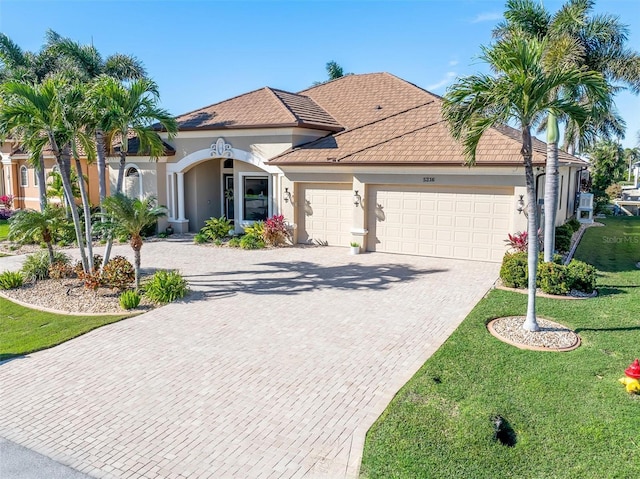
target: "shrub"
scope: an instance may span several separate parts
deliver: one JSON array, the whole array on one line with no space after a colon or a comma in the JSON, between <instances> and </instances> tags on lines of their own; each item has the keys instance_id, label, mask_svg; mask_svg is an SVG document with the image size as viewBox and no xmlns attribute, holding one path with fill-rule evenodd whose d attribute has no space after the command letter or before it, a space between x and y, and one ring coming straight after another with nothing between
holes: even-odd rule
<instances>
[{"instance_id":1,"label":"shrub","mask_svg":"<svg viewBox=\"0 0 640 479\"><path fill-rule=\"evenodd\" d=\"M131 290L129 290L122 293L119 298L119 304L123 309L127 310L135 308L139 305L141 298L138 292Z\"/></svg>"},{"instance_id":2,"label":"shrub","mask_svg":"<svg viewBox=\"0 0 640 479\"><path fill-rule=\"evenodd\" d=\"M563 295L569 292L570 288L570 281L567 273L567 269L564 265L560 265L552 262L543 262L538 265L538 285L545 293L557 295Z\"/></svg>"},{"instance_id":3,"label":"shrub","mask_svg":"<svg viewBox=\"0 0 640 479\"><path fill-rule=\"evenodd\" d=\"M184 297L188 291L188 286L186 280L176 271L158 271L153 276L144 286L145 295L152 301L158 303L168 303Z\"/></svg>"},{"instance_id":4,"label":"shrub","mask_svg":"<svg viewBox=\"0 0 640 479\"><path fill-rule=\"evenodd\" d=\"M260 236L252 233L250 234L246 234L241 237L239 243L240 247L243 249L251 250L264 248L266 245L264 239Z\"/></svg>"},{"instance_id":5,"label":"shrub","mask_svg":"<svg viewBox=\"0 0 640 479\"><path fill-rule=\"evenodd\" d=\"M508 239L505 241L509 247L513 250L517 252L526 252L528 245L528 234L525 230L524 232L518 232L513 235L508 234Z\"/></svg>"},{"instance_id":6,"label":"shrub","mask_svg":"<svg viewBox=\"0 0 640 479\"><path fill-rule=\"evenodd\" d=\"M195 234L194 239L194 243L198 244L202 244L207 243L210 241L209 237L205 234L201 232L199 232Z\"/></svg>"},{"instance_id":7,"label":"shrub","mask_svg":"<svg viewBox=\"0 0 640 479\"><path fill-rule=\"evenodd\" d=\"M0 209L0 220L6 220L10 219L13 213L13 211L12 210L4 209Z\"/></svg>"},{"instance_id":8,"label":"shrub","mask_svg":"<svg viewBox=\"0 0 640 479\"><path fill-rule=\"evenodd\" d=\"M19 272L10 271L6 271L0 274L0 289L5 290L18 288L22 286L24 281L23 275Z\"/></svg>"},{"instance_id":9,"label":"shrub","mask_svg":"<svg viewBox=\"0 0 640 479\"><path fill-rule=\"evenodd\" d=\"M582 292L589 293L593 292L596 286L597 276L597 269L593 266L578 260L573 259L567 266L567 275L569 279L571 289L574 289Z\"/></svg>"},{"instance_id":10,"label":"shrub","mask_svg":"<svg viewBox=\"0 0 640 479\"><path fill-rule=\"evenodd\" d=\"M285 243L289 236L289 232L284 220L284 215L275 215L265 221L264 225L263 238L268 245L275 246L279 246Z\"/></svg>"},{"instance_id":11,"label":"shrub","mask_svg":"<svg viewBox=\"0 0 640 479\"><path fill-rule=\"evenodd\" d=\"M500 271L500 277L503 283L506 287L517 288L526 288L528 283L527 252L517 252L515 253L508 253L504 256Z\"/></svg>"},{"instance_id":12,"label":"shrub","mask_svg":"<svg viewBox=\"0 0 640 479\"><path fill-rule=\"evenodd\" d=\"M27 256L22 268L22 272L26 281L32 282L49 278L49 267L50 265L48 251L40 251L38 252ZM59 262L69 264L70 258L65 254L61 252L54 252L54 263Z\"/></svg>"},{"instance_id":13,"label":"shrub","mask_svg":"<svg viewBox=\"0 0 640 479\"><path fill-rule=\"evenodd\" d=\"M229 247L238 248L240 247L241 243L241 238L236 236L236 237L231 238L228 243L227 243Z\"/></svg>"},{"instance_id":14,"label":"shrub","mask_svg":"<svg viewBox=\"0 0 640 479\"><path fill-rule=\"evenodd\" d=\"M13 195L0 195L0 205L4 207L4 209L9 210L13 209L12 208L13 199L14 199Z\"/></svg>"},{"instance_id":15,"label":"shrub","mask_svg":"<svg viewBox=\"0 0 640 479\"><path fill-rule=\"evenodd\" d=\"M53 264L49 265L49 277L52 279L62 279L72 277L75 275L74 268L68 263L57 261L56 260Z\"/></svg>"},{"instance_id":16,"label":"shrub","mask_svg":"<svg viewBox=\"0 0 640 479\"><path fill-rule=\"evenodd\" d=\"M205 222L205 226L199 232L204 235L211 240L221 239L229 235L229 232L232 227L231 223L232 222L223 216L219 218L213 217L206 221Z\"/></svg>"},{"instance_id":17,"label":"shrub","mask_svg":"<svg viewBox=\"0 0 640 479\"><path fill-rule=\"evenodd\" d=\"M103 269L101 277L102 284L110 288L115 288L121 290L128 288L135 280L135 270L132 264L123 256L115 256L109 260Z\"/></svg>"},{"instance_id":18,"label":"shrub","mask_svg":"<svg viewBox=\"0 0 640 479\"><path fill-rule=\"evenodd\" d=\"M264 234L264 223L261 221L257 221L250 225L244 227L245 234L257 236L262 238Z\"/></svg>"},{"instance_id":19,"label":"shrub","mask_svg":"<svg viewBox=\"0 0 640 479\"><path fill-rule=\"evenodd\" d=\"M571 246L571 240L573 233L573 229L568 224L564 224L555 228L555 246L557 251L562 252L568 252Z\"/></svg>"},{"instance_id":20,"label":"shrub","mask_svg":"<svg viewBox=\"0 0 640 479\"><path fill-rule=\"evenodd\" d=\"M93 271L86 273L81 270L77 277L82 280L85 288L93 290L97 290L102 283L101 277L100 273L96 271Z\"/></svg>"},{"instance_id":21,"label":"shrub","mask_svg":"<svg viewBox=\"0 0 640 479\"><path fill-rule=\"evenodd\" d=\"M621 197L622 191L622 185L618 183L613 183L615 184L612 184L606 188L605 192L609 199L612 201Z\"/></svg>"},{"instance_id":22,"label":"shrub","mask_svg":"<svg viewBox=\"0 0 640 479\"><path fill-rule=\"evenodd\" d=\"M579 230L581 225L579 221L574 217L575 218L571 218L566 224L567 225L575 232Z\"/></svg>"}]
</instances>

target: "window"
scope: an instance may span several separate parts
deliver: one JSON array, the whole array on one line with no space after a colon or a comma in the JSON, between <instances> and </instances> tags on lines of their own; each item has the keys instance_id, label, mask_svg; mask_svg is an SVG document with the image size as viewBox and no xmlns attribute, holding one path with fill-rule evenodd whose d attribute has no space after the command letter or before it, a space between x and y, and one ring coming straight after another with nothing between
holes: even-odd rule
<instances>
[{"instance_id":1,"label":"window","mask_svg":"<svg viewBox=\"0 0 640 479\"><path fill-rule=\"evenodd\" d=\"M39 185L38 178L38 172L37 168L34 168L33 174L34 180L34 186L38 187L37 186Z\"/></svg>"},{"instance_id":2,"label":"window","mask_svg":"<svg viewBox=\"0 0 640 479\"><path fill-rule=\"evenodd\" d=\"M28 185L28 170L26 166L21 166L20 171L20 186L23 187L27 187Z\"/></svg>"},{"instance_id":3,"label":"window","mask_svg":"<svg viewBox=\"0 0 640 479\"><path fill-rule=\"evenodd\" d=\"M140 178L140 174L139 170L135 167L129 167L125 172L124 191L125 195L132 198L138 198L142 197L142 191Z\"/></svg>"},{"instance_id":4,"label":"window","mask_svg":"<svg viewBox=\"0 0 640 479\"><path fill-rule=\"evenodd\" d=\"M233 169L233 159L225 159L223 163L223 168L226 169Z\"/></svg>"},{"instance_id":5,"label":"window","mask_svg":"<svg viewBox=\"0 0 640 479\"><path fill-rule=\"evenodd\" d=\"M243 194L244 220L253 221L261 221L268 219L268 201L269 197L268 184L268 177L244 177Z\"/></svg>"}]
</instances>

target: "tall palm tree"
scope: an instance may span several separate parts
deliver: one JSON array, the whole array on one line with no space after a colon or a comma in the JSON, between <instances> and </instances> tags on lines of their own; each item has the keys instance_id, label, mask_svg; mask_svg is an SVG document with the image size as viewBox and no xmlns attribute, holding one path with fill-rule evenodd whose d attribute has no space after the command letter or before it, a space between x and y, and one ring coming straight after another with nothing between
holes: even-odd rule
<instances>
[{"instance_id":1,"label":"tall palm tree","mask_svg":"<svg viewBox=\"0 0 640 479\"><path fill-rule=\"evenodd\" d=\"M628 175L627 180L631 182L631 177L633 166L636 163L640 161L640 147L635 147L633 148L625 148L623 154L625 159L628 164Z\"/></svg>"},{"instance_id":2,"label":"tall palm tree","mask_svg":"<svg viewBox=\"0 0 640 479\"><path fill-rule=\"evenodd\" d=\"M0 136L9 136L19 139L22 143L27 145L32 159L41 157L44 148L48 146L52 151L59 167L66 198L73 198L73 191L70 177L72 145L80 145L90 154L93 150L91 139L75 125L70 122L73 117L72 112L80 107L77 91L62 77L51 77L36 85L13 81L6 82L0 85L0 96L4 102L0 114ZM70 208L83 267L86 272L90 272L89 261L86 255L83 235L77 208Z\"/></svg>"},{"instance_id":3,"label":"tall palm tree","mask_svg":"<svg viewBox=\"0 0 640 479\"><path fill-rule=\"evenodd\" d=\"M489 65L494 75L479 74L461 78L447 90L443 104L443 116L448 123L453 137L462 141L468 164L474 164L477 146L486 130L495 125L514 123L518 125L522 139L521 153L524 165L528 206L527 207L528 231L533 234L538 230L535 183L532 159L532 131L549 111L558 116L566 115L579 124L583 124L589 114L588 109L569 98L556 94L560 87L587 89L590 96L604 99L608 93L607 86L601 75L565 64L560 64L552 71L543 68L548 41L528 36L511 35L488 47L483 47L482 59ZM528 241L528 303L524 330L539 331L536 315L536 277L538 257L538 241Z\"/></svg>"},{"instance_id":4,"label":"tall palm tree","mask_svg":"<svg viewBox=\"0 0 640 479\"><path fill-rule=\"evenodd\" d=\"M550 49L555 52L547 57L552 67L559 62L568 62L601 73L609 84L611 95L622 87L616 85L620 83L636 92L640 92L640 54L626 47L628 29L617 17L610 15L592 15L595 0L569 0L553 15L547 11L542 4L534 0L508 0L504 20L494 31L494 37L503 38L513 35L527 35L541 39L548 38ZM565 124L565 148L574 153L577 147L583 149L593 145L598 136L609 138L614 136L623 137L625 124L614 109L612 97L603 104L593 104L583 91L565 92L573 94L578 102L592 105L591 116L580 126L566 117L560 118ZM558 197L558 118L550 114L546 122L548 144L545 185L544 261L552 261L555 245L555 227Z\"/></svg>"},{"instance_id":5,"label":"tall palm tree","mask_svg":"<svg viewBox=\"0 0 640 479\"><path fill-rule=\"evenodd\" d=\"M50 29L47 33L47 46L74 65L79 80L86 83L92 83L104 75L120 81L129 81L146 77L146 72L142 62L133 56L128 55L116 54L103 58L99 51L92 45L83 45L68 38L64 38ZM101 202L106 196L106 141L105 132L97 123L99 118L95 116L94 127L95 143L96 147L99 190L99 197ZM100 114L95 110L93 114Z\"/></svg>"},{"instance_id":6,"label":"tall palm tree","mask_svg":"<svg viewBox=\"0 0 640 479\"><path fill-rule=\"evenodd\" d=\"M53 243L55 238L55 234L61 227L64 221L65 214L62 208L48 206L41 212L29 209L16 212L10 219L9 239L21 242L26 241L36 241L45 243L48 251L50 264L54 263L54 256Z\"/></svg>"},{"instance_id":7,"label":"tall palm tree","mask_svg":"<svg viewBox=\"0 0 640 479\"><path fill-rule=\"evenodd\" d=\"M117 193L104 200L103 204L107 217L113 221L116 233L128 236L130 239L130 244L134 252L134 258L135 278L136 288L140 287L141 250L143 243L142 231L147 227L155 223L157 219L166 215L167 211L164 207L156 206L154 197L148 197L143 200L136 198L131 198L121 193Z\"/></svg>"}]
</instances>

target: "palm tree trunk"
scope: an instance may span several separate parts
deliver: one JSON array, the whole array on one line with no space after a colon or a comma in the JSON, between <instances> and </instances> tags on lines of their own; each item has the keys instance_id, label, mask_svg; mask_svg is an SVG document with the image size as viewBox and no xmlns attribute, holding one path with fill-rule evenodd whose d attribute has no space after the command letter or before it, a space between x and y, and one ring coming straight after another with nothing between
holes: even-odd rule
<instances>
[{"instance_id":1,"label":"palm tree trunk","mask_svg":"<svg viewBox=\"0 0 640 479\"><path fill-rule=\"evenodd\" d=\"M42 154L39 159L39 165L36 165L36 171L38 179L38 183L40 206L40 211L43 212L47 205L47 188L45 175L44 162Z\"/></svg>"},{"instance_id":2,"label":"palm tree trunk","mask_svg":"<svg viewBox=\"0 0 640 479\"><path fill-rule=\"evenodd\" d=\"M98 129L95 133L96 144L97 162L99 189L99 194L100 204L106 196L106 159L105 138L103 130Z\"/></svg>"},{"instance_id":3,"label":"palm tree trunk","mask_svg":"<svg viewBox=\"0 0 640 479\"><path fill-rule=\"evenodd\" d=\"M59 167L65 193L67 199L73 198L73 194L70 176L70 147L66 144L62 153L58 150L56 146L51 146L56 152L56 157ZM84 245L83 235L78 212L73 203L70 209L73 222L79 249L80 249L81 260L84 272L89 274L88 262ZM50 140L50 145L56 145L55 140L51 135Z\"/></svg>"},{"instance_id":4,"label":"palm tree trunk","mask_svg":"<svg viewBox=\"0 0 640 479\"><path fill-rule=\"evenodd\" d=\"M522 154L524 159L527 197L528 204L527 207L528 231L528 297L526 318L522 328L528 331L539 331L539 326L536 317L536 290L537 276L538 254L538 237L537 233L538 229L536 191L534 174L532 160L532 142L530 128L523 126L522 137L523 137Z\"/></svg>"},{"instance_id":5,"label":"palm tree trunk","mask_svg":"<svg viewBox=\"0 0 640 479\"><path fill-rule=\"evenodd\" d=\"M137 291L140 287L140 279L141 257L141 249L142 243L138 246L134 247L134 259L135 281L135 285ZM134 241L132 238L132 243Z\"/></svg>"},{"instance_id":6,"label":"palm tree trunk","mask_svg":"<svg viewBox=\"0 0 640 479\"><path fill-rule=\"evenodd\" d=\"M120 153L120 160L119 167L118 176L117 180L116 193L121 193L122 191L123 181L125 169L126 161L126 152L122 151Z\"/></svg>"},{"instance_id":7,"label":"palm tree trunk","mask_svg":"<svg viewBox=\"0 0 640 479\"><path fill-rule=\"evenodd\" d=\"M76 155L75 160L76 170L78 177L79 188L80 190L84 213L85 235L88 259L87 264L90 272L94 270L92 244L92 231L91 214L89 200L86 189L81 163L78 157Z\"/></svg>"},{"instance_id":8,"label":"palm tree trunk","mask_svg":"<svg viewBox=\"0 0 640 479\"><path fill-rule=\"evenodd\" d=\"M557 119L552 113L549 113L547 123L547 154L545 176L544 213L544 262L552 262L555 250L555 226L557 214L558 194L558 141L559 137Z\"/></svg>"}]
</instances>

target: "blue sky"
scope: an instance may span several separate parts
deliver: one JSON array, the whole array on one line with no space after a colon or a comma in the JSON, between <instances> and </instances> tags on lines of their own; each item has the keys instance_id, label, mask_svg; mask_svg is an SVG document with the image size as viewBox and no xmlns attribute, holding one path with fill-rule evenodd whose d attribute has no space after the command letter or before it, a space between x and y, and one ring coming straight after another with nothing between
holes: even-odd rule
<instances>
[{"instance_id":1,"label":"blue sky","mask_svg":"<svg viewBox=\"0 0 640 479\"><path fill-rule=\"evenodd\" d=\"M46 0L0 0L0 29L26 50L39 50L48 27L81 43L92 43L105 55L118 52L135 55L143 61L151 77L159 84L163 106L174 114L183 113L265 86L297 92L326 77L325 63L335 59L347 72L360 73L386 71L441 95L456 77L486 70L478 58L481 45L491 42L491 30L502 16L505 1L499 0L341 0L256 1L170 0L87 0L66 1ZM596 11L618 15L630 28L629 45L640 50L640 0L596 0ZM640 98L623 92L617 99L617 106L628 126L623 146L636 146L640 129ZM545 7L555 12L561 1L544 0Z\"/></svg>"}]
</instances>

